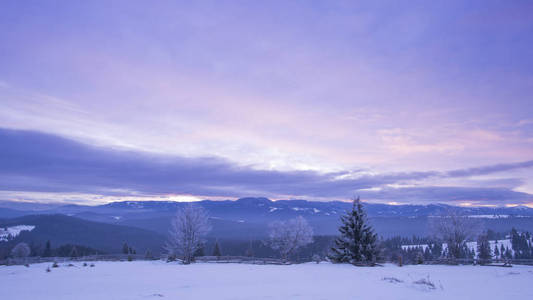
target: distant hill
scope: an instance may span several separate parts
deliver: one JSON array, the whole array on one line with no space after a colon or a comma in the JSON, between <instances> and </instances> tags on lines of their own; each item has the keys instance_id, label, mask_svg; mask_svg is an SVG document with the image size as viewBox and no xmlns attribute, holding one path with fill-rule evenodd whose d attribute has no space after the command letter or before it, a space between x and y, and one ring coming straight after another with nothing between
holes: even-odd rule
<instances>
[{"instance_id":1,"label":"distant hill","mask_svg":"<svg viewBox=\"0 0 533 300\"><path fill-rule=\"evenodd\" d=\"M140 228L116 225L90 221L58 214L53 215L32 215L9 219L0 220L0 228L21 225L32 225L36 227L30 231L23 231L10 242L0 242L0 246L7 243L13 244L24 241L31 244L44 246L47 240L51 241L52 247L57 247L64 244L75 244L90 247L108 253L117 253L121 251L123 243L126 242L136 249L137 253L145 253L148 248L154 253L159 253L164 241L164 236L155 232Z\"/></svg>"},{"instance_id":2,"label":"distant hill","mask_svg":"<svg viewBox=\"0 0 533 300\"><path fill-rule=\"evenodd\" d=\"M305 217L314 228L316 234L325 235L336 235L340 215L352 205L348 202L335 201L329 202L321 202L301 200L284 200L272 201L266 198L243 198L235 201L200 201L194 203L205 208L210 215L213 229L210 233L211 237L239 239L261 238L266 236L268 225L272 221L291 218L301 215ZM416 235L424 236L429 234L427 223L428 217L441 215L451 208L457 209L467 215L478 217L484 222L487 228L500 232L509 230L513 227L524 230L533 231L533 209L528 207L454 207L443 204L419 205L393 205L365 203L365 208L378 233L385 237L397 235L408 236ZM41 214L62 214L92 221L141 228L157 232L163 236L167 234L171 218L178 208L188 204L183 202L161 201L124 201L95 206L73 205L63 205L40 211ZM8 214L35 214L35 211L7 211L5 216L0 208L0 217L12 217Z\"/></svg>"},{"instance_id":3,"label":"distant hill","mask_svg":"<svg viewBox=\"0 0 533 300\"><path fill-rule=\"evenodd\" d=\"M29 212L11 209L9 208L0 207L0 218L11 218L23 216L29 214Z\"/></svg>"}]
</instances>

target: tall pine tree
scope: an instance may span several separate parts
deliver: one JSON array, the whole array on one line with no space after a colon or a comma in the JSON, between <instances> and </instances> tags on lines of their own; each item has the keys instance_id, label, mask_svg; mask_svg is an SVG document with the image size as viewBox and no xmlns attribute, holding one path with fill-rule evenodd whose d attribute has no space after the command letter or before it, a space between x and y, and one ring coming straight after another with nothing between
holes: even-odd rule
<instances>
[{"instance_id":1,"label":"tall pine tree","mask_svg":"<svg viewBox=\"0 0 533 300\"><path fill-rule=\"evenodd\" d=\"M48 257L52 256L52 253L50 240L49 239L46 243L45 249L42 256L44 257Z\"/></svg>"},{"instance_id":2,"label":"tall pine tree","mask_svg":"<svg viewBox=\"0 0 533 300\"><path fill-rule=\"evenodd\" d=\"M492 255L490 245L488 238L488 235L485 233L479 236L477 242L478 257L480 264L484 264L489 263L492 257Z\"/></svg>"},{"instance_id":3,"label":"tall pine tree","mask_svg":"<svg viewBox=\"0 0 533 300\"><path fill-rule=\"evenodd\" d=\"M354 199L352 209L340 218L342 223L339 229L341 236L336 238L334 247L332 247L329 257L331 261L336 263L367 264L371 264L375 262L378 254L377 237L372 228L367 221L366 214L363 209L360 199L358 198Z\"/></svg>"},{"instance_id":4,"label":"tall pine tree","mask_svg":"<svg viewBox=\"0 0 533 300\"><path fill-rule=\"evenodd\" d=\"M215 243L215 244L213 252L213 256L217 256L218 257L222 255L221 252L220 247L218 241L218 239Z\"/></svg>"}]
</instances>

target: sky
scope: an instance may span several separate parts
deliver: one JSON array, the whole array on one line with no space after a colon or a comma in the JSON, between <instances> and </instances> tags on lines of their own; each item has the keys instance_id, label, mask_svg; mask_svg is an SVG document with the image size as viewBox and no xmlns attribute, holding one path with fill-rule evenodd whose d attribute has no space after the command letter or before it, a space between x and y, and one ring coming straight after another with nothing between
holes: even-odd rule
<instances>
[{"instance_id":1,"label":"sky","mask_svg":"<svg viewBox=\"0 0 533 300\"><path fill-rule=\"evenodd\" d=\"M533 205L533 2L521 1L193 1L6 1L0 2L0 200L97 204L125 200L166 200L233 199L249 196L264 196L272 199L347 200L358 194L364 201L399 204L446 203L456 205Z\"/></svg>"}]
</instances>

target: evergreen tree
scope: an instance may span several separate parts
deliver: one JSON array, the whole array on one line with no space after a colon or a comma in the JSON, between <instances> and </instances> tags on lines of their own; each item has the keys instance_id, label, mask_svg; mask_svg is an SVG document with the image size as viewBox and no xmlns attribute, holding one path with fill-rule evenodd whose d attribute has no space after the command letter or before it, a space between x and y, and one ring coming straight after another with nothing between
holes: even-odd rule
<instances>
[{"instance_id":1,"label":"evergreen tree","mask_svg":"<svg viewBox=\"0 0 533 300\"><path fill-rule=\"evenodd\" d=\"M433 259L439 259L442 255L443 250L443 246L441 242L438 242L434 243L431 249L431 252Z\"/></svg>"},{"instance_id":2,"label":"evergreen tree","mask_svg":"<svg viewBox=\"0 0 533 300\"><path fill-rule=\"evenodd\" d=\"M332 247L329 257L333 262L340 263L350 263L355 264L363 262L366 263L373 263L377 258L378 253L377 240L377 236L367 221L366 214L363 209L360 198L354 199L352 209L341 217L342 226L338 229L342 236L336 238L334 247Z\"/></svg>"},{"instance_id":3,"label":"evergreen tree","mask_svg":"<svg viewBox=\"0 0 533 300\"><path fill-rule=\"evenodd\" d=\"M248 248L245 251L245 256L250 257L254 257L255 253L254 252L252 240L250 240Z\"/></svg>"},{"instance_id":4,"label":"evergreen tree","mask_svg":"<svg viewBox=\"0 0 533 300\"><path fill-rule=\"evenodd\" d=\"M76 247L77 246L73 246L71 251L70 253L70 257L77 257L79 256L78 251Z\"/></svg>"},{"instance_id":5,"label":"evergreen tree","mask_svg":"<svg viewBox=\"0 0 533 300\"><path fill-rule=\"evenodd\" d=\"M127 243L125 243L123 244L122 253L125 254L129 254L129 249L130 249Z\"/></svg>"},{"instance_id":6,"label":"evergreen tree","mask_svg":"<svg viewBox=\"0 0 533 300\"><path fill-rule=\"evenodd\" d=\"M220 248L218 241L218 239L215 243L214 249L213 252L213 256L218 256L216 257L222 256Z\"/></svg>"},{"instance_id":7,"label":"evergreen tree","mask_svg":"<svg viewBox=\"0 0 533 300\"><path fill-rule=\"evenodd\" d=\"M500 257L500 253L499 248L496 243L494 250L494 254L495 258L499 258Z\"/></svg>"},{"instance_id":8,"label":"evergreen tree","mask_svg":"<svg viewBox=\"0 0 533 300\"><path fill-rule=\"evenodd\" d=\"M489 263L492 257L489 240L488 239L488 235L486 234L481 234L478 238L477 242L477 246L479 262L482 264Z\"/></svg>"},{"instance_id":9,"label":"evergreen tree","mask_svg":"<svg viewBox=\"0 0 533 300\"><path fill-rule=\"evenodd\" d=\"M43 257L48 257L52 256L51 245L50 241L49 239L46 243L44 252L43 253Z\"/></svg>"},{"instance_id":10,"label":"evergreen tree","mask_svg":"<svg viewBox=\"0 0 533 300\"><path fill-rule=\"evenodd\" d=\"M203 243L194 253L193 257L205 256L204 247Z\"/></svg>"},{"instance_id":11,"label":"evergreen tree","mask_svg":"<svg viewBox=\"0 0 533 300\"><path fill-rule=\"evenodd\" d=\"M513 255L510 249L508 248L506 248L505 253L505 258L510 259L514 258L513 257Z\"/></svg>"}]
</instances>

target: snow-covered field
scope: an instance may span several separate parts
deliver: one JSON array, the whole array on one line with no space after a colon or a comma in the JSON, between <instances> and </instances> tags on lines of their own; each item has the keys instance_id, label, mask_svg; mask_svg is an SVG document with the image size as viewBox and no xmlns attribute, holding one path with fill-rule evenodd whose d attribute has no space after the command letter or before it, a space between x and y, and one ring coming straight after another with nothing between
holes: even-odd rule
<instances>
[{"instance_id":1,"label":"snow-covered field","mask_svg":"<svg viewBox=\"0 0 533 300\"><path fill-rule=\"evenodd\" d=\"M172 299L373 299L499 299L533 299L533 267L515 266L511 268L472 266L434 266L426 265L398 267L392 264L381 267L354 267L350 265L316 264L312 263L286 266L270 265L222 264L201 263L189 265L168 264L160 261L139 261L135 262L96 262L94 267L84 267L78 262L72 268L62 264L48 273L44 270L51 264L36 264L27 268L23 266L0 266L0 299L54 299L153 299L157 298ZM435 288L414 282L426 279L433 283Z\"/></svg>"}]
</instances>

